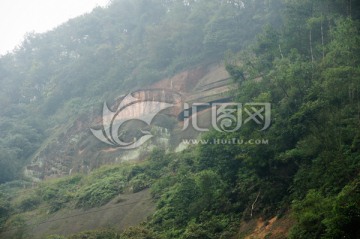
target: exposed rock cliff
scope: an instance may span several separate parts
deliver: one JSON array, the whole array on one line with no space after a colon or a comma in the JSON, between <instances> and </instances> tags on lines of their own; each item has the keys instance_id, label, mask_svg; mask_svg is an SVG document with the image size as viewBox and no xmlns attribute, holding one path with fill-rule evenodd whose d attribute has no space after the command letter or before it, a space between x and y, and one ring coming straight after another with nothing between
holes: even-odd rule
<instances>
[{"instance_id":1,"label":"exposed rock cliff","mask_svg":"<svg viewBox=\"0 0 360 239\"><path fill-rule=\"evenodd\" d=\"M114 104L108 107L113 111L117 111L119 106L132 106L123 108L117 117L129 120L155 111L162 105L151 104L151 102L166 102L174 106L163 111L155 117L151 126L144 125L140 122L129 122L124 125L122 132L127 139L138 136L140 128L144 127L157 137L137 149L125 150L110 146L97 140L90 132L90 128L94 128L109 125L112 119L110 115L103 116L96 112L89 112L78 117L74 122L67 126L62 126L57 129L57 134L51 136L34 156L30 165L25 168L24 174L34 180L39 180L67 175L79 172L85 173L104 164L110 164L130 160L141 160L155 145L170 148L176 148L180 143L179 138L183 137L196 136L197 132L181 132L182 122L177 117L183 109L183 103L208 102L228 97L226 93L233 89L234 85L225 69L222 65L199 66L191 70L182 72L172 77L161 80L145 89L140 89L130 94L141 102L149 101L149 104L128 102L124 101L124 95L115 100Z\"/></svg>"}]
</instances>

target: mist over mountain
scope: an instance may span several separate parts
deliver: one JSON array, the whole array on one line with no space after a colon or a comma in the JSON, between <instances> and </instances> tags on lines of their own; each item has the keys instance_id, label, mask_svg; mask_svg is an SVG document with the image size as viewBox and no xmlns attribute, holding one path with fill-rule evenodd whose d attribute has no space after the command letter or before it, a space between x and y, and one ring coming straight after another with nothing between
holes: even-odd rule
<instances>
[{"instance_id":1,"label":"mist over mountain","mask_svg":"<svg viewBox=\"0 0 360 239\"><path fill-rule=\"evenodd\" d=\"M44 34L28 34L19 48L0 58L0 238L358 238L360 218L359 160L360 138L360 81L359 77L360 49L359 25L360 9L356 1L244 0L113 0L106 8L97 7L92 12L73 19ZM120 110L130 105L123 117L133 119L160 107L165 108L148 125L138 121L131 121L111 135L106 131L115 125L111 119L120 118ZM214 128L211 105L233 103L227 120ZM125 150L107 143L138 141L144 135L155 136L137 149ZM185 131L186 117L197 120L199 128L211 130L202 133L193 124ZM153 101L166 103L174 107L136 103L135 99L141 102ZM264 115L256 106L271 105L271 114ZM198 111L187 111L186 104L204 104ZM221 129L236 127L239 113L245 122L234 131ZM102 143L93 135L95 128L106 136ZM265 127L259 123L268 117L270 123ZM109 111L104 115L104 102ZM235 105L243 105L234 111ZM98 224L91 222L100 218Z\"/></svg>"}]
</instances>

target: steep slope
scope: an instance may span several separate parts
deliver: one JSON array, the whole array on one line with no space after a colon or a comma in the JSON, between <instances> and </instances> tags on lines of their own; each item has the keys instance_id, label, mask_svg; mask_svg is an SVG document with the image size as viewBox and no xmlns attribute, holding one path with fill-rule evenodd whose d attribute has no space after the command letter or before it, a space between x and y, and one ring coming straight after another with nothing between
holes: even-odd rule
<instances>
[{"instance_id":1,"label":"steep slope","mask_svg":"<svg viewBox=\"0 0 360 239\"><path fill-rule=\"evenodd\" d=\"M175 76L166 87L160 86L154 87L188 91L193 89L201 78L208 73L207 65L222 62L226 51L237 51L247 45L261 29L264 23L279 24L279 17L275 14L263 14L278 11L279 2L268 5L254 1L247 1L240 5L235 1L173 1L153 0L149 1L137 0L114 0L105 8L98 7L88 14L75 18L48 32L41 34L28 34L21 45L12 53L0 58L0 107L0 127L2 138L0 145L0 154L3 159L0 163L0 183L23 178L23 166L34 163L26 170L26 175L36 178L47 178L53 175L67 175L72 170L86 172L95 165L113 161L105 158L96 163L83 162L82 148L97 143L92 142L88 133L79 134L79 130L93 125L93 120L101 115L103 101L115 106L114 100L121 96L137 90L146 89L163 79ZM63 149L62 144L71 142L75 147L80 141L85 143L79 150ZM79 163L73 163L73 158L78 158ZM53 160L47 160L48 155L52 155ZM223 78L214 77L219 81Z\"/></svg>"},{"instance_id":2,"label":"steep slope","mask_svg":"<svg viewBox=\"0 0 360 239\"><path fill-rule=\"evenodd\" d=\"M155 209L155 206L152 200L148 189L137 193L133 193L121 194L105 205L100 207L93 208L89 210L77 209L64 209L52 214L45 214L43 208L23 214L22 219L25 223L12 228L0 234L0 238L12 238L21 233L24 238L42 239L50 235L62 235L67 236L84 231L105 228L112 228L121 231L131 226L135 226L146 220L147 217L152 215Z\"/></svg>"},{"instance_id":3,"label":"steep slope","mask_svg":"<svg viewBox=\"0 0 360 239\"><path fill-rule=\"evenodd\" d=\"M32 178L36 181L49 178L70 175L76 173L88 173L92 170L106 164L118 163L130 160L140 160L154 148L154 146L160 144L161 138L165 140L165 147L176 148L181 142L182 134L181 130L182 122L176 119L183 109L184 102L190 104L194 102L203 103L228 97L231 90L236 89L236 85L229 78L229 76L223 65L210 65L206 66L200 66L194 69L182 72L172 77L161 80L148 87L147 89L137 90L131 93L135 97L144 100L151 99L149 100L172 102L175 106L163 113L171 123L170 125L163 121L154 120L158 127L164 128L164 132L145 146L132 150L124 150L120 148L107 146L93 136L90 131L90 128L100 127L107 121L106 116L98 115L94 112L89 113L85 113L74 121L73 123L69 122L67 128L59 129L59 135L52 135L48 142L39 149L33 157L30 165L26 166L25 175ZM139 104L128 108L130 111L124 111L122 117L130 120L146 113L144 110L151 110L148 108L142 108ZM122 101L123 96L113 102L116 102L109 107L115 110ZM209 114L200 119L204 124L210 121ZM195 139L199 132L193 130L191 134ZM130 125L128 130L132 130Z\"/></svg>"},{"instance_id":4,"label":"steep slope","mask_svg":"<svg viewBox=\"0 0 360 239\"><path fill-rule=\"evenodd\" d=\"M115 0L112 8L97 11L86 20L94 23L101 19L112 27L106 29L102 23L92 32L86 27L71 33L71 45L67 40L50 58L41 46L42 37L31 39L21 52L1 60L1 74L5 77L2 97L14 94L1 116L5 117L0 128L5 135L0 147L3 181L11 179L5 174L12 159L25 160L33 155L34 162L25 172L39 182L17 181L0 185L0 221L2 234L15 230L15 237L26 238L32 227L37 228L45 235L52 232L67 235L68 223L59 225L50 221L33 225L26 220L59 219L62 212L75 226L73 232L90 228L95 231L76 234L67 238L155 239L234 238L359 238L360 206L360 88L359 84L360 46L360 5L351 1L237 1L200 0L194 1L169 1ZM187 123L184 119L198 119L202 127L208 127L211 110L207 105L197 114L180 105L186 103L226 101L230 99L245 106L228 108L223 126L239 125L241 115L244 122L238 130L224 132L216 130L200 134L192 128L180 130ZM109 110L104 110L105 123L102 119L102 101L108 101L111 110L128 119L163 108L170 103L180 106L167 109L155 118L152 126L137 122L126 124ZM109 145L124 139L132 143L148 133L158 136L138 150L126 151ZM110 224L103 231L87 217L82 217L83 224L70 218L77 216L74 212L98 215ZM123 199L148 198L150 192L150 203L143 206L144 214L130 213L137 208L128 207ZM279 11L284 22L279 29L267 25L255 40L253 33L268 20L279 19ZM236 54L226 53L225 67L217 65L226 50L240 51L246 40L254 41L251 47ZM123 223L115 210L108 214L105 205L124 206L125 219ZM44 131L38 130L41 122L30 121L35 112L47 117ZM125 222L139 222L149 213L149 217L143 224L122 231ZM89 128L100 127L108 126L97 135L100 141L90 134ZM147 104L151 99L165 101L158 105ZM194 138L186 148L180 141ZM120 8L126 17L116 21ZM269 119L267 127L263 128L260 120ZM109 18L101 18L106 11L112 12ZM46 75L45 84L36 84ZM120 121L124 129L116 129ZM121 229L112 231L110 225ZM95 212L100 206L103 213ZM17 85L10 84L14 78Z\"/></svg>"}]
</instances>

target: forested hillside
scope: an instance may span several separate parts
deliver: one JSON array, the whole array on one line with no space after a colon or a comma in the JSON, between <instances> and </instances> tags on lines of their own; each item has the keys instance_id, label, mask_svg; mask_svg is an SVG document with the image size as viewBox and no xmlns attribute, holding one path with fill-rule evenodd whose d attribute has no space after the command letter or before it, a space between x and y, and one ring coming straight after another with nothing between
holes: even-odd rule
<instances>
[{"instance_id":1,"label":"forested hillside","mask_svg":"<svg viewBox=\"0 0 360 239\"><path fill-rule=\"evenodd\" d=\"M191 66L221 61L227 50L237 51L247 45L262 28L265 23L277 24L279 17L277 13L280 2L269 5L260 2L217 1L172 1L152 0L120 1L114 1L106 8L96 8L92 13L73 19L49 32L42 34L28 34L23 43L15 52L0 58L0 92L1 106L0 119L1 139L0 146L1 164L0 182L10 181L19 177L21 168L42 143L54 133L54 128L74 120L82 112L91 112L94 108L99 110L105 100L112 101L118 96L172 75Z\"/></svg>"},{"instance_id":2,"label":"forested hillside","mask_svg":"<svg viewBox=\"0 0 360 239\"><path fill-rule=\"evenodd\" d=\"M18 238L32 238L30 231L57 212L79 209L87 210L105 205L120 195L150 189L152 201L157 205L155 211L143 224L121 231L115 222L107 227L71 235L65 232L60 235L39 235L48 238L200 238L360 238L360 210L360 44L359 28L360 8L359 2L344 0L307 0L225 1L215 0L171 1L157 0L141 1L115 0L106 8L98 8L91 13L72 20L48 33L27 36L22 46L13 53L0 58L1 109L0 114L0 177L1 185L0 210L2 235ZM202 135L202 140L225 139L266 139L269 143L265 145L243 144L200 144L191 146L179 153L157 148L140 162L103 167L87 175L79 174L61 179L43 182L30 190L20 187L31 184L21 174L22 168L59 126L77 118L80 113L91 111L103 102L193 67L223 61L232 79L240 86L232 93L236 102L271 102L271 127L261 132L256 124L244 124L239 131L228 133L213 131ZM285 221L291 226L278 230L271 230L272 219ZM265 221L264 234L255 235L256 221L260 218ZM38 220L32 223L26 219Z\"/></svg>"}]
</instances>

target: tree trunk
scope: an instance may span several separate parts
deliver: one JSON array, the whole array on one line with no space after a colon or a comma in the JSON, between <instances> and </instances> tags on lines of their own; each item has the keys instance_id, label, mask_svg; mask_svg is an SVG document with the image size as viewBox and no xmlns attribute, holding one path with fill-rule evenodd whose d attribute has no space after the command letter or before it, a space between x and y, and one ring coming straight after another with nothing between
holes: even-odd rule
<instances>
[{"instance_id":1,"label":"tree trunk","mask_svg":"<svg viewBox=\"0 0 360 239\"><path fill-rule=\"evenodd\" d=\"M349 13L348 13L351 19L352 16L352 0L349 0L349 7L348 5Z\"/></svg>"},{"instance_id":2,"label":"tree trunk","mask_svg":"<svg viewBox=\"0 0 360 239\"><path fill-rule=\"evenodd\" d=\"M281 47L280 43L279 45L279 49L282 60L284 58Z\"/></svg>"},{"instance_id":3,"label":"tree trunk","mask_svg":"<svg viewBox=\"0 0 360 239\"><path fill-rule=\"evenodd\" d=\"M311 58L312 64L314 61L313 51L312 40L312 33L311 28L309 34L310 48Z\"/></svg>"},{"instance_id":4,"label":"tree trunk","mask_svg":"<svg viewBox=\"0 0 360 239\"><path fill-rule=\"evenodd\" d=\"M322 46L322 54L323 60L325 56L324 47L324 39L323 24L323 17L321 14L321 32Z\"/></svg>"},{"instance_id":5,"label":"tree trunk","mask_svg":"<svg viewBox=\"0 0 360 239\"><path fill-rule=\"evenodd\" d=\"M260 195L260 191L259 191L256 198L251 207L251 214L250 215L252 219L253 216L253 211L255 207L255 205Z\"/></svg>"}]
</instances>

